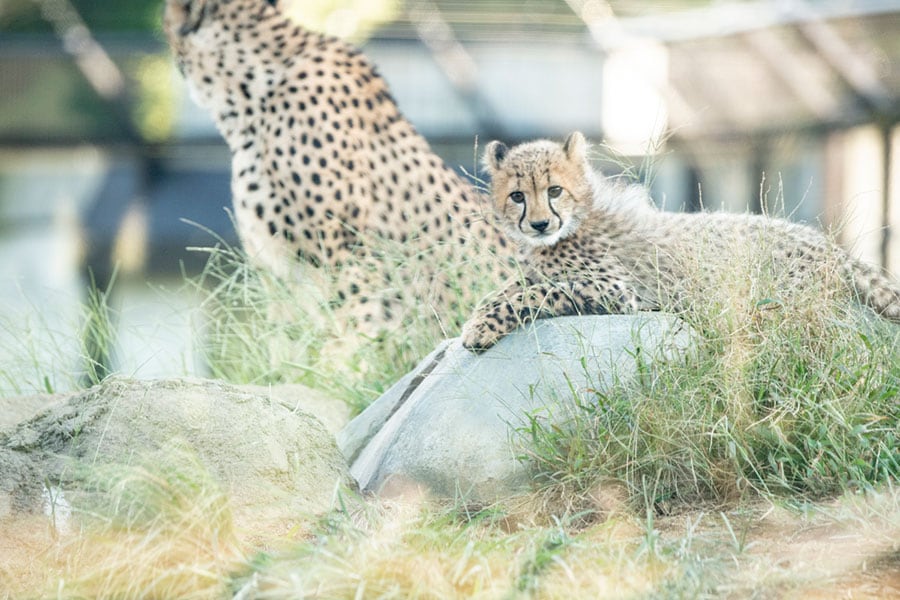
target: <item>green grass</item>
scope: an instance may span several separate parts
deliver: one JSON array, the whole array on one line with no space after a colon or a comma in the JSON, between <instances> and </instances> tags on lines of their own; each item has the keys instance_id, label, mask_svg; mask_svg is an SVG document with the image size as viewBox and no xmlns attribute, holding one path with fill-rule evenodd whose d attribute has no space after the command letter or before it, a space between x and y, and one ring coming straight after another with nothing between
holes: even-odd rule
<instances>
[{"instance_id":1,"label":"green grass","mask_svg":"<svg viewBox=\"0 0 900 600\"><path fill-rule=\"evenodd\" d=\"M198 278L188 280L190 286L205 298L200 308L204 345L200 350L210 368L212 376L229 382L262 384L301 383L325 391L349 403L355 410L362 410L431 351L438 342L456 334L477 300L495 287L486 271L499 259L487 252L448 258L440 246L409 255L409 245L385 241L373 242L373 257L334 269L305 269L298 282L288 282L251 263L242 250L221 242L217 246L193 249L208 254L207 266ZM367 277L382 270L386 271L385 290L368 302L376 305L387 299L400 317L384 331L372 332L346 323L355 316L352 302L338 299L335 288L348 277ZM452 305L438 307L432 299L433 264L439 260Z\"/></svg>"},{"instance_id":2,"label":"green grass","mask_svg":"<svg viewBox=\"0 0 900 600\"><path fill-rule=\"evenodd\" d=\"M80 335L81 343L81 354L83 358L83 369L82 382L85 388L98 384L110 375L114 356L113 350L116 338L115 314L111 304L111 294L117 277L114 271L106 288L100 289L91 273L86 298L82 306L82 322Z\"/></svg>"},{"instance_id":3,"label":"green grass","mask_svg":"<svg viewBox=\"0 0 900 600\"><path fill-rule=\"evenodd\" d=\"M110 375L110 365L113 360L117 334L116 325L118 315L111 302L111 295L116 279L115 272L105 289L101 289L91 277L85 295L72 310L61 310L57 304L58 314L53 314L45 308L39 307L23 294L21 299L27 302L28 309L15 309L0 315L0 394L16 396L77 390L98 383Z\"/></svg>"}]
</instances>

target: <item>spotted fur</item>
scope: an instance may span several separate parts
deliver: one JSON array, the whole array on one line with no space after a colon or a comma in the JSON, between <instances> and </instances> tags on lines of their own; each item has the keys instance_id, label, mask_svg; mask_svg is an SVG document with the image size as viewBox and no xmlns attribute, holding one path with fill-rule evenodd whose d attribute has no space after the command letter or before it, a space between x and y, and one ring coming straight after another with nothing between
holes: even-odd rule
<instances>
[{"instance_id":1,"label":"spotted fur","mask_svg":"<svg viewBox=\"0 0 900 600\"><path fill-rule=\"evenodd\" d=\"M232 193L237 227L244 247L254 260L285 278L296 277L296 261L315 266L337 266L369 260L367 268L348 269L337 293L339 301L356 302L362 320L384 324L395 322L390 289L427 281L428 301L439 312L452 302L442 270L473 239L487 242L489 252L505 253L506 242L482 216L479 192L444 164L398 109L385 82L361 51L335 38L314 33L291 21L274 0L167 0L164 27L177 62L197 101L211 112L232 153ZM378 255L371 247L385 241L398 244L410 261L417 259L416 273L398 281L379 272Z\"/></svg>"},{"instance_id":2,"label":"spotted fur","mask_svg":"<svg viewBox=\"0 0 900 600\"><path fill-rule=\"evenodd\" d=\"M619 313L640 310L689 310L693 303L711 300L735 279L734 274L741 264L750 264L750 273L765 274L785 298L799 286L838 284L834 286L849 291L885 318L900 322L900 288L876 269L858 262L813 228L759 215L716 213L667 213L656 210L641 187L619 187L595 174L588 161L586 140L576 131L562 144L541 140L510 148L496 141L486 147L485 162L492 176L492 205L502 227L520 246L522 275L483 305L463 327L463 345L477 352L486 349L520 325L534 319L561 315Z\"/></svg>"}]
</instances>

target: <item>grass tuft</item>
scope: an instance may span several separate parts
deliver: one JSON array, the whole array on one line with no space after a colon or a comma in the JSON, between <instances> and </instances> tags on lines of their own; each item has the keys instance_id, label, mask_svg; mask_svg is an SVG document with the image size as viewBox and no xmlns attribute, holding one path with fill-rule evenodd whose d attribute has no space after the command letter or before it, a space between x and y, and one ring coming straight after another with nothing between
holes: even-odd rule
<instances>
[{"instance_id":1,"label":"grass tuft","mask_svg":"<svg viewBox=\"0 0 900 600\"><path fill-rule=\"evenodd\" d=\"M227 497L197 458L184 450L173 449L148 458L137 465L95 467L91 473L93 487L73 498L74 509L68 529L78 527L76 535L62 538L59 553L67 558L55 585L59 597L173 597L220 598L226 590L230 573L242 565L244 550L236 534Z\"/></svg>"},{"instance_id":2,"label":"grass tuft","mask_svg":"<svg viewBox=\"0 0 900 600\"><path fill-rule=\"evenodd\" d=\"M87 296L83 306L83 321L81 335L82 346L81 351L84 358L82 381L83 387L89 387L99 383L111 375L111 366L114 360L113 351L116 339L116 321L114 312L111 306L110 298L116 279L115 271L105 289L99 289L92 273L90 275L90 282L87 289Z\"/></svg>"},{"instance_id":3,"label":"grass tuft","mask_svg":"<svg viewBox=\"0 0 900 600\"><path fill-rule=\"evenodd\" d=\"M495 288L497 258L488 252L479 253L473 246L461 257L459 250L441 246L410 253L414 242L371 241L369 255L336 268L306 268L298 263L290 282L254 265L244 252L220 241L215 247L193 249L209 255L204 273L189 283L205 297L201 307L204 346L200 349L214 377L237 383L301 383L326 391L345 400L359 411L407 372L441 340L456 334L479 298ZM362 312L372 306L387 306L393 317L385 328L362 323ZM377 292L361 292L368 302L359 305L358 296L340 297L348 282L376 281ZM442 265L436 277L433 271L435 263ZM436 301L438 291L446 297L443 302Z\"/></svg>"}]
</instances>

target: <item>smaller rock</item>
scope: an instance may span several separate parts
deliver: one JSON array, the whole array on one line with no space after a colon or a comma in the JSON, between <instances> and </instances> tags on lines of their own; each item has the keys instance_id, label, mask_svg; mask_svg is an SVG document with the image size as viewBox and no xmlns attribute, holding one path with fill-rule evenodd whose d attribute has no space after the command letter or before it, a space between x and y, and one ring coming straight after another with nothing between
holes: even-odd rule
<instances>
[{"instance_id":1,"label":"smaller rock","mask_svg":"<svg viewBox=\"0 0 900 600\"><path fill-rule=\"evenodd\" d=\"M331 507L338 485L353 485L332 434L314 417L298 408L293 401L275 399L276 393L255 393L215 381L197 380L142 381L113 379L80 393L71 395L11 429L0 431L0 508L8 514L42 511L46 484L78 509L77 501L86 499L99 489L95 477L106 469L115 474L117 467L184 467L201 470L198 486L205 477L215 481L231 503L237 521L247 529L273 531L296 522L301 516L323 512ZM171 457L173 465L164 464Z\"/></svg>"},{"instance_id":2,"label":"smaller rock","mask_svg":"<svg viewBox=\"0 0 900 600\"><path fill-rule=\"evenodd\" d=\"M313 389L301 384L280 384L271 386L251 385L240 385L235 387L241 390L276 401L292 412L300 412L309 414L315 417L333 434L337 434L350 421L350 407L346 402L334 399L321 391Z\"/></svg>"},{"instance_id":3,"label":"smaller rock","mask_svg":"<svg viewBox=\"0 0 900 600\"><path fill-rule=\"evenodd\" d=\"M55 394L35 394L31 395L0 398L0 432L11 429L22 422L32 418L53 405L63 401L69 395Z\"/></svg>"},{"instance_id":4,"label":"smaller rock","mask_svg":"<svg viewBox=\"0 0 900 600\"><path fill-rule=\"evenodd\" d=\"M691 330L675 316L658 313L568 317L541 320L506 337L482 355L471 354L457 339L444 343L340 432L337 440L361 489L378 493L387 486L402 490L421 486L440 496L490 502L527 490L529 482L529 470L516 457L515 430L527 424L528 415L537 415L551 423L561 423L570 418L574 395L589 402L598 390L608 389L616 378L632 378L639 365L678 355L690 345Z\"/></svg>"}]
</instances>

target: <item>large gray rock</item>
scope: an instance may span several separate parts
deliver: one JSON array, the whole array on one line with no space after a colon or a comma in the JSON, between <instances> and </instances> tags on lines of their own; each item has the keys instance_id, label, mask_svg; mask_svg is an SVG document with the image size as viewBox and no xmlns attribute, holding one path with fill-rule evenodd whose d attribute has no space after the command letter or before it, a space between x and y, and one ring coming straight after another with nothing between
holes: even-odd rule
<instances>
[{"instance_id":1,"label":"large gray rock","mask_svg":"<svg viewBox=\"0 0 900 600\"><path fill-rule=\"evenodd\" d=\"M121 473L134 466L145 469L186 467L199 477L195 485L205 485L210 481L227 496L240 527L282 529L306 514L322 512L331 506L337 485L353 483L332 435L315 417L297 408L296 398L286 403L275 398L271 390L247 391L217 381L193 380L141 381L114 379L88 390L46 404L44 411L12 428L0 429L0 518L45 510L48 494L75 506L80 501L94 501L103 487L96 479L98 472Z\"/></svg>"},{"instance_id":2,"label":"large gray rock","mask_svg":"<svg viewBox=\"0 0 900 600\"><path fill-rule=\"evenodd\" d=\"M526 490L529 480L528 468L516 459L515 430L526 424L528 415L537 414L551 422L561 422L570 417L574 394L589 401L595 390L608 388L615 378L628 378L636 372L638 355L644 364L682 352L691 343L690 329L674 316L657 313L572 317L541 320L502 339L495 347L477 356L463 348L458 339L445 342L338 434L338 442L361 489L378 493L389 485L392 492L415 484L441 496L462 496L470 500L491 501Z\"/></svg>"}]
</instances>

